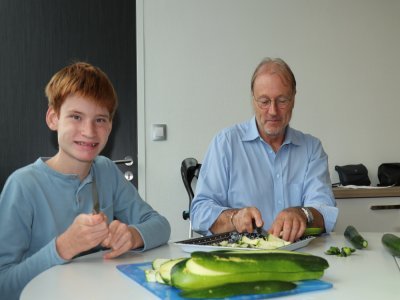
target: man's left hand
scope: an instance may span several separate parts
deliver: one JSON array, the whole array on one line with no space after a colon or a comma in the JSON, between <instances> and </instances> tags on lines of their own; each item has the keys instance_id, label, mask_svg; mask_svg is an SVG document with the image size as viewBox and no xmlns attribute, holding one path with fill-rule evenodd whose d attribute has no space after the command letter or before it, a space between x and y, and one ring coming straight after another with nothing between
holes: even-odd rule
<instances>
[{"instance_id":1,"label":"man's left hand","mask_svg":"<svg viewBox=\"0 0 400 300\"><path fill-rule=\"evenodd\" d=\"M269 228L269 233L281 238L287 241L293 242L299 239L303 234L307 226L306 221L306 217L304 214L299 208L292 207L283 210L280 212L274 221L270 229Z\"/></svg>"}]
</instances>

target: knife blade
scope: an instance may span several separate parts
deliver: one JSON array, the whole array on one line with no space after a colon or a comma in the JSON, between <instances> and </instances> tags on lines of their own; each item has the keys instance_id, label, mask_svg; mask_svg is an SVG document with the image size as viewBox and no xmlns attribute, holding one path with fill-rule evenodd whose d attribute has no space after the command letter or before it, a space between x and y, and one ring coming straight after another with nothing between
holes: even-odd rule
<instances>
[{"instance_id":1,"label":"knife blade","mask_svg":"<svg viewBox=\"0 0 400 300\"><path fill-rule=\"evenodd\" d=\"M260 227L256 226L255 221L253 218L252 225L253 223L253 228L260 237L267 237L269 235L268 232L263 229L263 227Z\"/></svg>"},{"instance_id":2,"label":"knife blade","mask_svg":"<svg viewBox=\"0 0 400 300\"><path fill-rule=\"evenodd\" d=\"M93 176L92 187L92 192L93 210L93 214L97 214L100 213L99 196L98 194L96 182L94 177Z\"/></svg>"}]
</instances>

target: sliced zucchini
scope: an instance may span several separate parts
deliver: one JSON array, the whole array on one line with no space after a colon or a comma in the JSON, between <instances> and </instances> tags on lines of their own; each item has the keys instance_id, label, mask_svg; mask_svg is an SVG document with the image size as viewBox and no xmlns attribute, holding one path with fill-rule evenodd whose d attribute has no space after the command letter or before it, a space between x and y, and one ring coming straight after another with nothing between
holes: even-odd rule
<instances>
[{"instance_id":1,"label":"sliced zucchini","mask_svg":"<svg viewBox=\"0 0 400 300\"><path fill-rule=\"evenodd\" d=\"M147 269L146 271L145 269L145 277L147 282L157 282L156 275L158 272L155 270L151 269Z\"/></svg>"},{"instance_id":2,"label":"sliced zucchini","mask_svg":"<svg viewBox=\"0 0 400 300\"><path fill-rule=\"evenodd\" d=\"M153 270L159 270L160 266L166 262L171 260L172 259L162 258L158 258L154 260L153 259L152 266Z\"/></svg>"},{"instance_id":3,"label":"sliced zucchini","mask_svg":"<svg viewBox=\"0 0 400 300\"><path fill-rule=\"evenodd\" d=\"M174 266L175 265L180 262L184 260L186 260L186 258L179 258L175 259L172 259L160 265L158 271L163 281L167 284L171 284L171 271Z\"/></svg>"},{"instance_id":4,"label":"sliced zucchini","mask_svg":"<svg viewBox=\"0 0 400 300\"><path fill-rule=\"evenodd\" d=\"M324 271L287 272L275 272L277 271L270 272L266 271L262 272L257 271L251 272L247 272L229 273L221 271L208 270L207 268L201 267L198 265L192 264L188 266L189 259L175 264L171 272L171 285L182 290L193 290L204 289L221 286L222 285L232 283L237 283L263 281L284 281L291 282L303 280L320 279L323 275Z\"/></svg>"},{"instance_id":5,"label":"sliced zucchini","mask_svg":"<svg viewBox=\"0 0 400 300\"><path fill-rule=\"evenodd\" d=\"M320 271L326 269L329 265L326 259L314 255L291 251L277 250L242 251L232 251L228 251L196 252L191 253L191 258L187 263L188 266L194 264L202 266L210 270L227 272L232 273L257 272L292 272L315 271Z\"/></svg>"},{"instance_id":6,"label":"sliced zucchini","mask_svg":"<svg viewBox=\"0 0 400 300\"><path fill-rule=\"evenodd\" d=\"M202 289L219 286L224 284L273 280L276 281L295 281L313 279L318 279L322 277L325 269L329 266L327 261L324 258L304 253L280 250L235 251L229 250L225 251L201 252L193 252L190 259L183 260L174 265L171 271L171 284L176 287L182 289Z\"/></svg>"}]
</instances>

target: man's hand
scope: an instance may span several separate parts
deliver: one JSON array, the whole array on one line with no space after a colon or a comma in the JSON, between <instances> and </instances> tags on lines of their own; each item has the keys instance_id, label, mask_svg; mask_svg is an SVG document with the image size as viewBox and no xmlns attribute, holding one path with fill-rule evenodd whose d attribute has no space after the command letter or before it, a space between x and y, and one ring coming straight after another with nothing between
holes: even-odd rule
<instances>
[{"instance_id":1,"label":"man's hand","mask_svg":"<svg viewBox=\"0 0 400 300\"><path fill-rule=\"evenodd\" d=\"M258 227L262 227L264 224L260 211L255 207L247 207L239 210L237 212L232 218L232 222L234 226L236 231L240 233L245 232L251 233L252 232L256 229L255 226Z\"/></svg>"},{"instance_id":2,"label":"man's hand","mask_svg":"<svg viewBox=\"0 0 400 300\"><path fill-rule=\"evenodd\" d=\"M274 221L269 231L269 233L281 238L287 241L293 242L299 239L303 234L305 230L306 226L307 219L303 212L302 212L300 208L291 207L283 210L280 212Z\"/></svg>"},{"instance_id":3,"label":"man's hand","mask_svg":"<svg viewBox=\"0 0 400 300\"><path fill-rule=\"evenodd\" d=\"M67 230L56 239L56 248L60 256L64 259L71 259L78 254L82 252L90 249L98 245L107 237L109 232L107 222L107 218L102 214L90 215L92 214L81 214L76 217L74 221L67 229Z\"/></svg>"},{"instance_id":4,"label":"man's hand","mask_svg":"<svg viewBox=\"0 0 400 300\"><path fill-rule=\"evenodd\" d=\"M219 233L235 231L242 232L248 232L250 233L254 231L254 225L258 227L263 227L264 223L262 219L260 211L254 207L248 207L240 209L229 209L222 212L212 226L211 225L210 231L215 234Z\"/></svg>"},{"instance_id":5,"label":"man's hand","mask_svg":"<svg viewBox=\"0 0 400 300\"><path fill-rule=\"evenodd\" d=\"M106 253L103 257L107 259L112 258L119 256L132 249L138 248L143 246L144 242L141 236L138 231L134 228L127 225L117 220L115 220L110 223L109 228L109 233L107 237L102 241L102 246L106 247L111 248L111 252Z\"/></svg>"}]
</instances>

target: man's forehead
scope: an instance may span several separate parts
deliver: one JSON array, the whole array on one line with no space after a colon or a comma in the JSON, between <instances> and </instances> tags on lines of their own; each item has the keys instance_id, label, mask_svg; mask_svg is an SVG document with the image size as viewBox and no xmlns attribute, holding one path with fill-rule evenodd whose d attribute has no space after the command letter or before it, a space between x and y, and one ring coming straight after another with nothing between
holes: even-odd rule
<instances>
[{"instance_id":1,"label":"man's forehead","mask_svg":"<svg viewBox=\"0 0 400 300\"><path fill-rule=\"evenodd\" d=\"M254 88L256 88L256 87L260 81L264 81L269 77L274 77L280 80L281 84L286 88L292 89L289 81L284 75L282 72L277 72L269 70L265 70L264 72L260 72L256 78L255 79L254 84Z\"/></svg>"}]
</instances>

